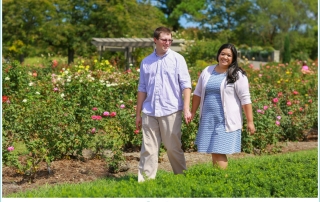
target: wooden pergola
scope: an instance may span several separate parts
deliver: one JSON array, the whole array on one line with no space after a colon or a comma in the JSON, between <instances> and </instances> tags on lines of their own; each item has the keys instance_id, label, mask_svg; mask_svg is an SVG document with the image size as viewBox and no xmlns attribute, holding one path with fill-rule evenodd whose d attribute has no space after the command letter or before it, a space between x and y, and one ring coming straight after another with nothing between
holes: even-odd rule
<instances>
[{"instance_id":1,"label":"wooden pergola","mask_svg":"<svg viewBox=\"0 0 320 202\"><path fill-rule=\"evenodd\" d=\"M137 47L154 47L154 43L153 38L92 38L92 39L91 43L96 46L100 54L100 61L102 56L102 52L107 50L112 51L122 51L125 53L125 57L127 62L127 67L126 67L128 70L130 63L131 65L134 61L132 55L133 50ZM178 52L182 50L182 46L185 41L184 39L174 39L172 45L171 44L171 49Z\"/></svg>"}]
</instances>

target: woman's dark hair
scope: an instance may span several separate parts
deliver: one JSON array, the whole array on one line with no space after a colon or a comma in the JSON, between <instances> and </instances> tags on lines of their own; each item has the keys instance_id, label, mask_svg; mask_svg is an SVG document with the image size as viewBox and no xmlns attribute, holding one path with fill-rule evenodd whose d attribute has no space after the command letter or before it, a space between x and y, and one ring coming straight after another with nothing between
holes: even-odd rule
<instances>
[{"instance_id":1,"label":"woman's dark hair","mask_svg":"<svg viewBox=\"0 0 320 202\"><path fill-rule=\"evenodd\" d=\"M234 83L238 78L238 72L239 70L242 74L246 75L246 73L242 68L238 66L237 57L237 51L234 45L232 44L224 44L219 48L218 53L216 57L217 62L219 62L219 56L223 49L230 49L232 53L232 62L229 66L227 72L227 83Z\"/></svg>"}]
</instances>

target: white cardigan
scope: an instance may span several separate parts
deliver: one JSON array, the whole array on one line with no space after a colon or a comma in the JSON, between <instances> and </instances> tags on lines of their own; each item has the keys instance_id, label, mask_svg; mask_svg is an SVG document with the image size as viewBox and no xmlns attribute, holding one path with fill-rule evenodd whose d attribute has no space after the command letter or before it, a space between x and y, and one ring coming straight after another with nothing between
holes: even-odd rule
<instances>
[{"instance_id":1,"label":"white cardigan","mask_svg":"<svg viewBox=\"0 0 320 202\"><path fill-rule=\"evenodd\" d=\"M248 78L239 71L238 70L239 77L236 82L227 84L226 78L223 79L220 86L221 98L224 112L225 120L226 131L229 132L237 130L242 128L243 123L242 112L242 105L250 104L251 102L249 88ZM212 65L205 68L199 77L198 82L194 91L193 94L201 97L200 106L200 120L201 118L203 105L206 85L216 65Z\"/></svg>"}]
</instances>

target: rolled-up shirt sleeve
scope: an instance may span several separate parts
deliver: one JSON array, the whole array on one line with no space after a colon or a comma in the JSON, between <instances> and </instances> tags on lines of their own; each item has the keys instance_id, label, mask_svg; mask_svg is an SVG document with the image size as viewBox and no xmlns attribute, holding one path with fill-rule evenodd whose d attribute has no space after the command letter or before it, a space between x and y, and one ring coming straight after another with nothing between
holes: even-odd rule
<instances>
[{"instance_id":1,"label":"rolled-up shirt sleeve","mask_svg":"<svg viewBox=\"0 0 320 202\"><path fill-rule=\"evenodd\" d=\"M141 63L140 68L139 82L138 87L138 92L147 92L145 81L144 72L143 66L142 68L143 63Z\"/></svg>"},{"instance_id":2,"label":"rolled-up shirt sleeve","mask_svg":"<svg viewBox=\"0 0 320 202\"><path fill-rule=\"evenodd\" d=\"M178 61L177 62L179 70L179 81L180 89L183 90L187 88L188 88L192 89L191 82L190 74L189 73L185 59L181 56L179 55L177 58Z\"/></svg>"}]
</instances>

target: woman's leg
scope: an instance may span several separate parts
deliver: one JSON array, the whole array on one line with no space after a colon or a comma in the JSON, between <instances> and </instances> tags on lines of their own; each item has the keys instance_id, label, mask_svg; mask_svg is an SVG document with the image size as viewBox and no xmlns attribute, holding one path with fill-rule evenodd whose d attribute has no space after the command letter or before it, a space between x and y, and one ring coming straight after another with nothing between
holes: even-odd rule
<instances>
[{"instance_id":1,"label":"woman's leg","mask_svg":"<svg viewBox=\"0 0 320 202\"><path fill-rule=\"evenodd\" d=\"M213 166L217 165L219 167L222 169L226 169L228 165L228 160L226 154L222 154L212 153L212 158Z\"/></svg>"}]
</instances>

